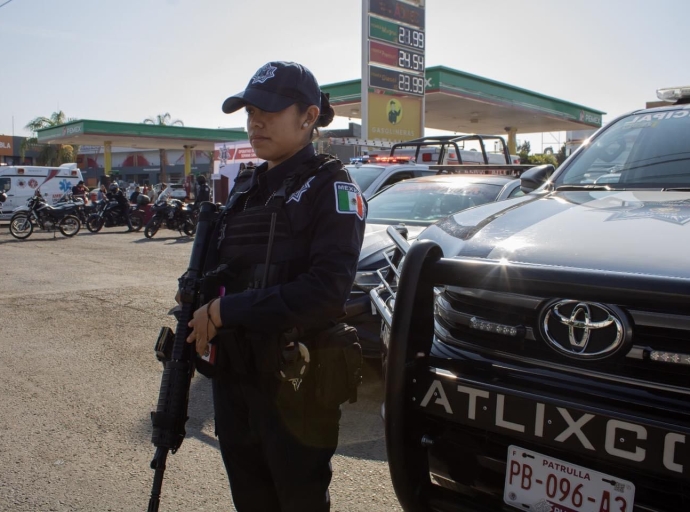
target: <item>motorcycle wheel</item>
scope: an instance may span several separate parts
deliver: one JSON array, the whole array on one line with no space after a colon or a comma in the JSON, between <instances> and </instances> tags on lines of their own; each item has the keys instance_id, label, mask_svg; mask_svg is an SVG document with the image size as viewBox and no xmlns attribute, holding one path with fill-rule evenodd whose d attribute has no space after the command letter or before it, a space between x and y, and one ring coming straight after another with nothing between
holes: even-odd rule
<instances>
[{"instance_id":1,"label":"motorcycle wheel","mask_svg":"<svg viewBox=\"0 0 690 512\"><path fill-rule=\"evenodd\" d=\"M93 233L97 233L102 229L103 225L103 220L97 216L87 218L86 226L89 231Z\"/></svg>"},{"instance_id":2,"label":"motorcycle wheel","mask_svg":"<svg viewBox=\"0 0 690 512\"><path fill-rule=\"evenodd\" d=\"M196 225L191 219L187 219L184 224L183 229L184 233L188 236L194 236L194 235L196 231Z\"/></svg>"},{"instance_id":3,"label":"motorcycle wheel","mask_svg":"<svg viewBox=\"0 0 690 512\"><path fill-rule=\"evenodd\" d=\"M26 239L32 234L33 230L33 224L26 213L18 213L13 216L10 221L10 232L12 236L18 239Z\"/></svg>"},{"instance_id":4,"label":"motorcycle wheel","mask_svg":"<svg viewBox=\"0 0 690 512\"><path fill-rule=\"evenodd\" d=\"M67 237L71 237L75 235L80 231L81 227L81 223L78 217L71 215L67 215L59 222L58 226L62 234Z\"/></svg>"},{"instance_id":5,"label":"motorcycle wheel","mask_svg":"<svg viewBox=\"0 0 690 512\"><path fill-rule=\"evenodd\" d=\"M147 224L145 228L145 234L144 232L146 238L152 238L156 234L159 229L161 224L161 220L155 217L154 216Z\"/></svg>"},{"instance_id":6,"label":"motorcycle wheel","mask_svg":"<svg viewBox=\"0 0 690 512\"><path fill-rule=\"evenodd\" d=\"M143 217L144 216L139 213L132 213L130 216L130 220L134 231L140 231L144 225L143 221Z\"/></svg>"}]
</instances>

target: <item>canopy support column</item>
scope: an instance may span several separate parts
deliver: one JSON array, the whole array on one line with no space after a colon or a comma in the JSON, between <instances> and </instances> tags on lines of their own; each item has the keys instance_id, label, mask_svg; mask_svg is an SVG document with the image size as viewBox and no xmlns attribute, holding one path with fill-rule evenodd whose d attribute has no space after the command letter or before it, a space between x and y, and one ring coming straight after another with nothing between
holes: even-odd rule
<instances>
[{"instance_id":1,"label":"canopy support column","mask_svg":"<svg viewBox=\"0 0 690 512\"><path fill-rule=\"evenodd\" d=\"M195 146L188 145L184 145L184 172L185 176L189 176L191 173L191 154L192 148Z\"/></svg>"},{"instance_id":2,"label":"canopy support column","mask_svg":"<svg viewBox=\"0 0 690 512\"><path fill-rule=\"evenodd\" d=\"M514 155L517 154L517 128L511 127L506 127L505 130L508 135L508 143L507 143L510 155Z\"/></svg>"},{"instance_id":3,"label":"canopy support column","mask_svg":"<svg viewBox=\"0 0 690 512\"><path fill-rule=\"evenodd\" d=\"M104 167L105 175L111 175L112 167L112 156L111 152L112 148L112 141L104 141Z\"/></svg>"}]
</instances>

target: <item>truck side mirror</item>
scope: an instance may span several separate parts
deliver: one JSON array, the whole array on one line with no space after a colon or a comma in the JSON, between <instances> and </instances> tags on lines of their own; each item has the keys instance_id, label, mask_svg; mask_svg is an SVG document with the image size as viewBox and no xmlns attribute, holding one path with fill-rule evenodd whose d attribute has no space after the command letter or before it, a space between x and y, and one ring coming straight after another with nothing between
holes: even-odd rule
<instances>
[{"instance_id":1,"label":"truck side mirror","mask_svg":"<svg viewBox=\"0 0 690 512\"><path fill-rule=\"evenodd\" d=\"M546 164L544 165L536 166L524 172L520 177L520 189L526 194L532 192L538 188L552 175L555 170L554 166L550 164Z\"/></svg>"}]
</instances>

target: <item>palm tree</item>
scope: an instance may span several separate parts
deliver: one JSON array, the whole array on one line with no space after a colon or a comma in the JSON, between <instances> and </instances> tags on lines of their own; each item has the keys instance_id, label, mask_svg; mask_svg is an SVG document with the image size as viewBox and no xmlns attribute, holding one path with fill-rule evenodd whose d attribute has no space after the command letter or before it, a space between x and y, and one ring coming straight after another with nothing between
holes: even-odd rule
<instances>
[{"instance_id":1,"label":"palm tree","mask_svg":"<svg viewBox=\"0 0 690 512\"><path fill-rule=\"evenodd\" d=\"M54 127L73 120L72 118L68 119L63 111L52 112L51 117L37 117L30 121L24 128L32 132L33 136L22 141L20 148L20 155L23 160L27 150L34 148L38 150L38 155L36 159L38 165L57 166L63 163L75 162L77 155L79 146L75 146L62 144L39 144L37 138L36 132L41 129Z\"/></svg>"},{"instance_id":2,"label":"palm tree","mask_svg":"<svg viewBox=\"0 0 690 512\"><path fill-rule=\"evenodd\" d=\"M151 117L144 120L143 123L148 124L164 126L185 126L182 120L171 120L171 115L167 112L162 115L158 115L154 118ZM166 167L168 165L166 153L165 149L159 149L160 159L160 182L167 182Z\"/></svg>"}]
</instances>

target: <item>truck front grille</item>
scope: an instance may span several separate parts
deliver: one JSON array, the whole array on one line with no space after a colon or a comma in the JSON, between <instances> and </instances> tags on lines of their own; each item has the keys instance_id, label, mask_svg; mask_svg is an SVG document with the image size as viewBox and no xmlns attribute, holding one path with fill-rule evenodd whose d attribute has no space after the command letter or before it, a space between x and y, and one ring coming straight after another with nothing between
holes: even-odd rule
<instances>
[{"instance_id":1,"label":"truck front grille","mask_svg":"<svg viewBox=\"0 0 690 512\"><path fill-rule=\"evenodd\" d=\"M633 379L642 386L690 389L690 317L651 310L632 309L623 304L612 304L625 314L631 326L632 341L623 352L596 360L588 360L575 354L568 358L555 350L546 339L542 325L541 310L552 298L492 292L480 290L449 287L437 295L435 307L436 336L441 341L490 358L516 356L535 364L551 364L583 369L605 375ZM560 334L567 344L566 328Z\"/></svg>"}]
</instances>

